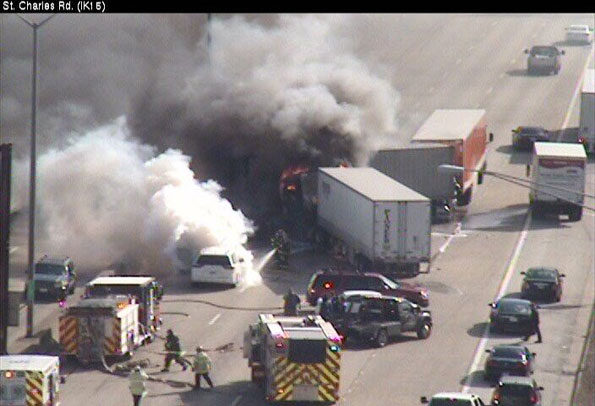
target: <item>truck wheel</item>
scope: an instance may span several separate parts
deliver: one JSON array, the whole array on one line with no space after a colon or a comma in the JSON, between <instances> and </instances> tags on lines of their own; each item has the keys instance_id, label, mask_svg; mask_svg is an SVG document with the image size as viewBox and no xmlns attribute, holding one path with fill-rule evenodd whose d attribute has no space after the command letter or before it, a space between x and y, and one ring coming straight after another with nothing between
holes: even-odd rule
<instances>
[{"instance_id":1,"label":"truck wheel","mask_svg":"<svg viewBox=\"0 0 595 406\"><path fill-rule=\"evenodd\" d=\"M420 339L425 339L429 337L431 333L431 326L429 323L425 322L418 328L417 333L417 337Z\"/></svg>"},{"instance_id":2,"label":"truck wheel","mask_svg":"<svg viewBox=\"0 0 595 406\"><path fill-rule=\"evenodd\" d=\"M540 206L534 203L531 208L531 215L532 219L539 219L543 218L543 212Z\"/></svg>"},{"instance_id":3,"label":"truck wheel","mask_svg":"<svg viewBox=\"0 0 595 406\"><path fill-rule=\"evenodd\" d=\"M457 197L457 205L461 206L465 206L469 204L471 202L472 194L473 187L469 187L463 194Z\"/></svg>"},{"instance_id":4,"label":"truck wheel","mask_svg":"<svg viewBox=\"0 0 595 406\"><path fill-rule=\"evenodd\" d=\"M380 348L384 347L388 342L388 337L387 333L385 329L382 329L378 331L375 341L376 346Z\"/></svg>"},{"instance_id":5,"label":"truck wheel","mask_svg":"<svg viewBox=\"0 0 595 406\"><path fill-rule=\"evenodd\" d=\"M575 206L570 209L568 213L569 219L571 221L580 221L582 217L582 213L583 209L581 206Z\"/></svg>"}]
</instances>

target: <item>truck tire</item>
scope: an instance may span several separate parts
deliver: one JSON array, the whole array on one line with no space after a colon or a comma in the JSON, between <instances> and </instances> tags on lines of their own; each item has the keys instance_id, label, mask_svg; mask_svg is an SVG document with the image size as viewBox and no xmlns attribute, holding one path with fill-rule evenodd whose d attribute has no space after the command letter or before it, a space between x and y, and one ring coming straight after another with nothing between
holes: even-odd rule
<instances>
[{"instance_id":1,"label":"truck tire","mask_svg":"<svg viewBox=\"0 0 595 406\"><path fill-rule=\"evenodd\" d=\"M426 339L430 336L432 327L431 328L431 324L426 321L418 328L417 333L417 337L420 339Z\"/></svg>"},{"instance_id":2,"label":"truck tire","mask_svg":"<svg viewBox=\"0 0 595 406\"><path fill-rule=\"evenodd\" d=\"M583 207L581 206L575 206L570 208L568 212L569 220L574 222L579 221L582 219L582 215Z\"/></svg>"},{"instance_id":3,"label":"truck tire","mask_svg":"<svg viewBox=\"0 0 595 406\"><path fill-rule=\"evenodd\" d=\"M531 215L532 219L539 219L543 218L543 214L544 214L541 206L536 203L533 203L531 206Z\"/></svg>"},{"instance_id":4,"label":"truck tire","mask_svg":"<svg viewBox=\"0 0 595 406\"><path fill-rule=\"evenodd\" d=\"M388 335L385 329L380 329L376 335L375 341L375 345L380 348L384 347L388 342Z\"/></svg>"},{"instance_id":5,"label":"truck tire","mask_svg":"<svg viewBox=\"0 0 595 406\"><path fill-rule=\"evenodd\" d=\"M469 187L465 192L457 197L457 205L462 206L466 206L471 202L472 194L473 187Z\"/></svg>"}]
</instances>

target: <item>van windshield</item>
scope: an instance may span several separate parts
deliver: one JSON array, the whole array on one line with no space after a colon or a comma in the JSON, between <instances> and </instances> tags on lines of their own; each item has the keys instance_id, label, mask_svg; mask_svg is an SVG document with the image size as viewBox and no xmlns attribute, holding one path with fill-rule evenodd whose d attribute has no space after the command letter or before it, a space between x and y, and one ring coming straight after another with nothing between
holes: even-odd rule
<instances>
[{"instance_id":1,"label":"van windshield","mask_svg":"<svg viewBox=\"0 0 595 406\"><path fill-rule=\"evenodd\" d=\"M66 272L65 271L65 267L63 265L43 264L36 264L35 269L35 273L39 274L48 275L61 275Z\"/></svg>"},{"instance_id":2,"label":"van windshield","mask_svg":"<svg viewBox=\"0 0 595 406\"><path fill-rule=\"evenodd\" d=\"M197 260L195 265L200 266L210 265L221 266L231 268L231 264L228 256L224 255L200 255Z\"/></svg>"}]
</instances>

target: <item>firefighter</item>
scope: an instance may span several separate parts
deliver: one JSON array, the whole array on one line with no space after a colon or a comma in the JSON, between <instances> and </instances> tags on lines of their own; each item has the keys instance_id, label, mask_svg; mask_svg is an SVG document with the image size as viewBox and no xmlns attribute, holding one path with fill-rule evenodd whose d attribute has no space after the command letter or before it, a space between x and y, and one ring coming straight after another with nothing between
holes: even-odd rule
<instances>
[{"instance_id":1,"label":"firefighter","mask_svg":"<svg viewBox=\"0 0 595 406\"><path fill-rule=\"evenodd\" d=\"M66 289L63 288L59 290L57 294L58 303L59 307L63 309L64 308L66 307L67 293Z\"/></svg>"},{"instance_id":2,"label":"firefighter","mask_svg":"<svg viewBox=\"0 0 595 406\"><path fill-rule=\"evenodd\" d=\"M133 397L134 406L140 406L142 398L146 396L147 392L145 383L149 378L147 374L143 371L140 365L137 365L132 372L129 377L129 385L130 391Z\"/></svg>"},{"instance_id":3,"label":"firefighter","mask_svg":"<svg viewBox=\"0 0 595 406\"><path fill-rule=\"evenodd\" d=\"M297 316L297 309L300 303L300 299L298 295L295 294L291 288L289 288L287 293L284 297L284 315L289 316Z\"/></svg>"},{"instance_id":4,"label":"firefighter","mask_svg":"<svg viewBox=\"0 0 595 406\"><path fill-rule=\"evenodd\" d=\"M187 368L188 361L183 358L181 349L179 339L173 332L171 329L168 329L166 339L165 346L166 354L164 364L164 368L160 371L164 372L168 372L171 362L174 360L181 365L184 372Z\"/></svg>"},{"instance_id":5,"label":"firefighter","mask_svg":"<svg viewBox=\"0 0 595 406\"><path fill-rule=\"evenodd\" d=\"M212 368L212 362L211 360L204 350L202 346L198 346L196 349L197 352L194 358L192 369L195 374L195 389L200 389L200 381L202 376L212 389L214 386L209 376L209 373Z\"/></svg>"},{"instance_id":6,"label":"firefighter","mask_svg":"<svg viewBox=\"0 0 595 406\"><path fill-rule=\"evenodd\" d=\"M276 260L280 268L287 269L289 264L288 263L290 251L290 242L289 238L287 234L283 229L279 229L275 234L271 240L272 246L276 250L275 255Z\"/></svg>"}]
</instances>

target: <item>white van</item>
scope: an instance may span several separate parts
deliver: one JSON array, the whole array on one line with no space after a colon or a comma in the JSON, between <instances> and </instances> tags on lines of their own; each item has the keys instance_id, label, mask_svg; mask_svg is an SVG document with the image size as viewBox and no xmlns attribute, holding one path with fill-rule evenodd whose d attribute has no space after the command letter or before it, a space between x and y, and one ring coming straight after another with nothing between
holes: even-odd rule
<instances>
[{"instance_id":1,"label":"white van","mask_svg":"<svg viewBox=\"0 0 595 406\"><path fill-rule=\"evenodd\" d=\"M225 284L236 286L241 282L242 278L243 262L245 261L234 252L218 247L204 248L193 262L191 272L191 282L196 283Z\"/></svg>"}]
</instances>

